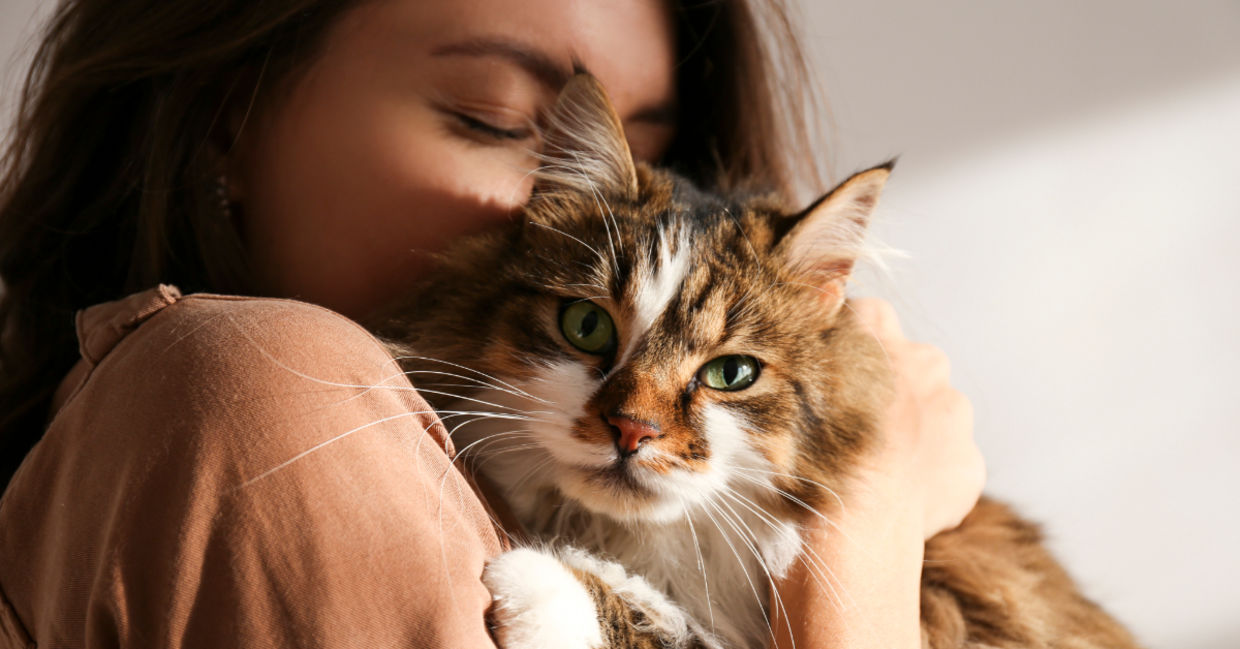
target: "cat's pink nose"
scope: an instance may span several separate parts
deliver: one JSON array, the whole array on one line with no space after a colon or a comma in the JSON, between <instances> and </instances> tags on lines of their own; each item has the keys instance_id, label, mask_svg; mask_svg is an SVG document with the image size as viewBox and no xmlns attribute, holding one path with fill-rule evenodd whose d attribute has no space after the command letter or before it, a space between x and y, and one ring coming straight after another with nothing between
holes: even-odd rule
<instances>
[{"instance_id":1,"label":"cat's pink nose","mask_svg":"<svg viewBox=\"0 0 1240 649\"><path fill-rule=\"evenodd\" d=\"M657 438L661 436L660 430L653 425L620 415L607 416L607 420L618 432L617 444L622 454L628 455L636 452L641 444L647 440Z\"/></svg>"}]
</instances>

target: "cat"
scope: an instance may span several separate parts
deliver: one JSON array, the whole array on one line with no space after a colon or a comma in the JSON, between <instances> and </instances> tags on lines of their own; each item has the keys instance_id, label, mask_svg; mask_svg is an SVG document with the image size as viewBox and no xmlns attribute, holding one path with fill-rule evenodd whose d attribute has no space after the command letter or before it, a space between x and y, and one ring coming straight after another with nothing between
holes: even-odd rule
<instances>
[{"instance_id":1,"label":"cat","mask_svg":"<svg viewBox=\"0 0 1240 649\"><path fill-rule=\"evenodd\" d=\"M494 597L491 617L495 638L504 648L765 647L772 639L767 607L770 582L801 560L825 579L824 567L803 551L799 529L807 516L833 513L850 471L878 436L874 426L891 390L886 358L849 311L844 287L863 248L865 225L892 168L889 163L856 174L803 210L791 211L772 196L710 194L668 171L633 162L618 119L598 82L583 73L568 83L545 120L545 163L530 201L511 228L459 241L412 299L371 324L451 430L464 464L497 488L532 542L493 559L482 577ZM927 542L921 601L923 642L926 647L1137 647L1125 629L1083 596L1042 546L1037 528L985 496L961 526Z\"/></svg>"}]
</instances>

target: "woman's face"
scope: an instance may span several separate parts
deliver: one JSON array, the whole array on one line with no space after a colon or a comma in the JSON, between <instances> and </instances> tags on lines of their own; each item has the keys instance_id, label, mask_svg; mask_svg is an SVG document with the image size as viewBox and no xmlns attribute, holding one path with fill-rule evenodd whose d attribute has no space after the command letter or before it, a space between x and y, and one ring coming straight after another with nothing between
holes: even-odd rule
<instances>
[{"instance_id":1,"label":"woman's face","mask_svg":"<svg viewBox=\"0 0 1240 649\"><path fill-rule=\"evenodd\" d=\"M285 96L245 122L229 168L230 194L241 207L242 226L261 291L308 300L357 318L403 293L432 260L429 256L457 236L486 229L506 220L528 198L537 139L531 127L579 61L604 83L625 126L634 156L648 161L659 157L671 139L673 128L675 42L666 0L522 0L377 0L346 13L329 32L321 54Z\"/></svg>"}]
</instances>

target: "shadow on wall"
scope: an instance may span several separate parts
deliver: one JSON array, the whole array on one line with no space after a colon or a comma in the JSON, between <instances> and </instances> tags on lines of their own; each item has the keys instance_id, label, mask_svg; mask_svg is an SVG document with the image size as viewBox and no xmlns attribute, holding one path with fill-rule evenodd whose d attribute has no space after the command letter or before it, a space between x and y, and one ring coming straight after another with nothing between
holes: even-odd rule
<instances>
[{"instance_id":1,"label":"shadow on wall","mask_svg":"<svg viewBox=\"0 0 1240 649\"><path fill-rule=\"evenodd\" d=\"M1182 644L1179 649L1235 649L1240 643L1240 625L1206 634Z\"/></svg>"},{"instance_id":2,"label":"shadow on wall","mask_svg":"<svg viewBox=\"0 0 1240 649\"><path fill-rule=\"evenodd\" d=\"M1050 0L1034 3L980 3L963 0L929 3L908 0L875 0L864 2L800 1L816 70L821 71L829 102L839 118L844 164L886 155L897 151L942 162L1006 137L1066 121L1103 117L1119 107L1135 104L1240 73L1240 3L1233 0L1199 0L1188 4L1151 0ZM864 151L848 151L853 142Z\"/></svg>"}]
</instances>

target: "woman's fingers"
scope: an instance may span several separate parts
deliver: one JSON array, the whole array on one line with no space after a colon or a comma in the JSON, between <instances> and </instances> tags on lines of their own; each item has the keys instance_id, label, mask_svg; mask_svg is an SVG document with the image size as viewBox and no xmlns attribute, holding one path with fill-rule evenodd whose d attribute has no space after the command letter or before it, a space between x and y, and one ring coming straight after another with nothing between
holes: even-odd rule
<instances>
[{"instance_id":1,"label":"woman's fingers","mask_svg":"<svg viewBox=\"0 0 1240 649\"><path fill-rule=\"evenodd\" d=\"M873 335L881 341L892 340L903 340L904 336L899 323L898 317L893 307L886 301L875 298L855 298L848 302L859 321Z\"/></svg>"},{"instance_id":2,"label":"woman's fingers","mask_svg":"<svg viewBox=\"0 0 1240 649\"><path fill-rule=\"evenodd\" d=\"M886 301L870 298L853 301L853 309L860 322L874 334L885 350L892 369L894 393L880 428L883 439L876 452L866 479L875 483L888 485L897 501L917 503L924 516L923 525L926 538L957 525L976 503L985 479L984 461L973 436L973 410L968 398L951 384L951 363L946 353L932 345L910 341L904 336L894 309Z\"/></svg>"}]
</instances>

